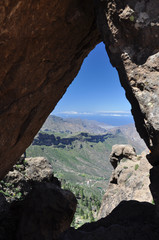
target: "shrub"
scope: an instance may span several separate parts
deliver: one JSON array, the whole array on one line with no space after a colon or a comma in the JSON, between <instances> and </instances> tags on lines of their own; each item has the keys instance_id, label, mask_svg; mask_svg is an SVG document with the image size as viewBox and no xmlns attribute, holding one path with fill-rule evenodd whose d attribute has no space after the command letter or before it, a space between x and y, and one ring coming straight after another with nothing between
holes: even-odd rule
<instances>
[{"instance_id":1,"label":"shrub","mask_svg":"<svg viewBox=\"0 0 159 240\"><path fill-rule=\"evenodd\" d=\"M136 170L140 167L139 166L137 163L134 168L136 172Z\"/></svg>"}]
</instances>

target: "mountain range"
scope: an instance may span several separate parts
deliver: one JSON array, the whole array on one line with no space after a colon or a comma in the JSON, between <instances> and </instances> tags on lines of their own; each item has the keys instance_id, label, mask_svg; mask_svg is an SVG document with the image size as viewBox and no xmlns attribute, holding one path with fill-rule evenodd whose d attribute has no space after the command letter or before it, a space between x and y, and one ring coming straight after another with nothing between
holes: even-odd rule
<instances>
[{"instance_id":1,"label":"mountain range","mask_svg":"<svg viewBox=\"0 0 159 240\"><path fill-rule=\"evenodd\" d=\"M127 143L135 147L137 153L140 153L147 148L144 142L140 137L136 130L135 126L133 123L131 124L119 126L117 127L107 124L93 120L89 120L77 118L63 118L52 115L50 115L47 119L43 126L42 125L41 131L55 133L61 133L66 135L67 136L70 134L85 132L92 134L103 134L108 133L115 134L119 131L127 141Z\"/></svg>"},{"instance_id":2,"label":"mountain range","mask_svg":"<svg viewBox=\"0 0 159 240\"><path fill-rule=\"evenodd\" d=\"M47 131L63 133L69 133L86 132L97 134L101 134L107 132L107 130L113 128L113 126L103 123L98 122L94 120L89 120L77 118L63 118L52 115L50 115L44 124L41 129L43 131Z\"/></svg>"}]
</instances>

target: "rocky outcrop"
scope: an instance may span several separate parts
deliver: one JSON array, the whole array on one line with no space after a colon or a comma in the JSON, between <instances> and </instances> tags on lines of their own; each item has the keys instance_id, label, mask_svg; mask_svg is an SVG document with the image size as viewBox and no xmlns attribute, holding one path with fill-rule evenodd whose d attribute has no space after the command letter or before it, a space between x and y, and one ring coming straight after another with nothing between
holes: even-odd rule
<instances>
[{"instance_id":1,"label":"rocky outcrop","mask_svg":"<svg viewBox=\"0 0 159 240\"><path fill-rule=\"evenodd\" d=\"M45 158L40 157L38 158L21 158L20 160L6 176L0 184L1 191L0 200L0 239L5 240L40 240L57 239L60 234L61 233L69 228L75 212L77 202L75 196L69 191L60 189L60 182L53 175L53 171L51 166Z\"/></svg>"},{"instance_id":2,"label":"rocky outcrop","mask_svg":"<svg viewBox=\"0 0 159 240\"><path fill-rule=\"evenodd\" d=\"M111 178L107 190L103 198L102 204L99 213L99 218L104 217L110 214L113 209L123 200L137 200L141 202L144 201L152 203L153 202L153 198L150 191L149 186L150 182L149 177L149 172L151 165L147 161L146 157L146 153L137 156L134 149L129 145L114 145L112 148L112 152L110 156L110 161L115 169L113 170Z\"/></svg>"},{"instance_id":3,"label":"rocky outcrop","mask_svg":"<svg viewBox=\"0 0 159 240\"><path fill-rule=\"evenodd\" d=\"M119 1L113 0L96 0L98 26L102 34L103 41L105 42L106 48L112 64L118 71L121 83L126 92L126 96L132 107L132 112L137 130L147 145L151 152L146 156L151 164L156 167L150 173L152 181L151 184L151 188L155 197L155 201L159 209L159 196L158 185L155 180L157 176L159 161L159 126L158 122L159 114L158 108L159 102L158 94L159 76L159 43L158 39L159 35L159 21L158 17L159 13L158 0L137 0L133 1L129 0ZM154 172L156 176L152 176Z\"/></svg>"},{"instance_id":4,"label":"rocky outcrop","mask_svg":"<svg viewBox=\"0 0 159 240\"><path fill-rule=\"evenodd\" d=\"M131 160L135 159L136 155L136 152L134 148L130 145L121 145L115 144L117 145L113 145L111 154L110 155L110 161L114 169L115 169L120 162L122 158L124 158L131 159Z\"/></svg>"},{"instance_id":5,"label":"rocky outcrop","mask_svg":"<svg viewBox=\"0 0 159 240\"><path fill-rule=\"evenodd\" d=\"M22 207L20 216L18 220L19 222L17 232L17 240L40 240L57 239L61 233L68 229L73 219L74 214L76 209L76 204L77 202L75 196L69 191L63 190L51 183L42 183L35 186L25 199Z\"/></svg>"},{"instance_id":6,"label":"rocky outcrop","mask_svg":"<svg viewBox=\"0 0 159 240\"><path fill-rule=\"evenodd\" d=\"M6 196L7 202L12 202L19 199L23 199L31 190L35 184L35 183L50 182L51 182L60 187L60 183L58 179L53 176L53 170L51 165L48 161L48 160L42 157L30 158L24 158L24 156L18 160L17 164L13 166L12 170L5 176L3 180L0 181L0 188L1 192Z\"/></svg>"}]
</instances>

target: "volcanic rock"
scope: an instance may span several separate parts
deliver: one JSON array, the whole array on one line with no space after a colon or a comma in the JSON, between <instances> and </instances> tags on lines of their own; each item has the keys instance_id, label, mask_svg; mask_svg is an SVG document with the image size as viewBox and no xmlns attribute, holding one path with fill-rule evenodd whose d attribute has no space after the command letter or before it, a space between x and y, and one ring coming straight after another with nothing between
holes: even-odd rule
<instances>
[{"instance_id":1,"label":"volcanic rock","mask_svg":"<svg viewBox=\"0 0 159 240\"><path fill-rule=\"evenodd\" d=\"M149 172L151 165L147 161L146 157L146 153L143 152L142 155L136 155L135 150L131 146L127 145L116 145L112 147L112 152L110 156L110 161L114 167L114 155L115 158L116 167L113 172L106 192L103 198L102 204L98 216L99 218L107 216L121 201L126 200L137 200L141 202L144 201L151 203L153 202L153 198L150 191L149 187L150 181L149 176ZM129 151L124 153L123 155L124 149Z\"/></svg>"},{"instance_id":2,"label":"volcanic rock","mask_svg":"<svg viewBox=\"0 0 159 240\"><path fill-rule=\"evenodd\" d=\"M101 41L99 33L97 29L93 1L69 0L57 1L59 0L22 1L18 0L12 1L0 1L0 50L1 54L0 75L0 125L3 126L0 130L0 178L4 177L25 150L31 143L34 137L48 116L65 92L67 88L78 72L84 59L93 48Z\"/></svg>"},{"instance_id":3,"label":"volcanic rock","mask_svg":"<svg viewBox=\"0 0 159 240\"><path fill-rule=\"evenodd\" d=\"M77 201L73 194L69 191L65 190L65 191L61 189L55 185L51 183L43 183L36 185L30 193L26 198L23 204L22 211L21 215L19 219L19 224L17 232L17 240L40 240L57 239L60 233L64 232L65 230L69 228L72 221L76 209L76 205Z\"/></svg>"},{"instance_id":4,"label":"volcanic rock","mask_svg":"<svg viewBox=\"0 0 159 240\"><path fill-rule=\"evenodd\" d=\"M113 145L111 154L110 155L110 161L114 169L115 169L120 162L121 159L123 158L127 158L132 160L136 158L133 157L136 157L136 152L134 148L130 145L123 145L115 144L117 145Z\"/></svg>"},{"instance_id":5,"label":"volcanic rock","mask_svg":"<svg viewBox=\"0 0 159 240\"><path fill-rule=\"evenodd\" d=\"M117 68L122 86L125 88L127 98L130 102L132 107L132 114L133 114L137 130L148 146L151 150L151 154L149 156L149 161L154 165L159 165L159 123L158 125L159 112L158 108L159 102L158 94L159 78L159 43L158 39L159 35L159 21L158 17L159 13L159 9L158 0L141 1L123 0L125 1L107 0L96 0L98 25L102 33L102 36L112 65Z\"/></svg>"},{"instance_id":6,"label":"volcanic rock","mask_svg":"<svg viewBox=\"0 0 159 240\"><path fill-rule=\"evenodd\" d=\"M32 158L26 158L22 157L19 161L0 183L1 190L0 199L0 211L1 215L0 220L0 239L5 240L40 240L57 239L60 233L68 229L73 219L77 202L75 196L70 191L61 189L59 180L54 177L52 168L48 161L44 157Z\"/></svg>"}]
</instances>

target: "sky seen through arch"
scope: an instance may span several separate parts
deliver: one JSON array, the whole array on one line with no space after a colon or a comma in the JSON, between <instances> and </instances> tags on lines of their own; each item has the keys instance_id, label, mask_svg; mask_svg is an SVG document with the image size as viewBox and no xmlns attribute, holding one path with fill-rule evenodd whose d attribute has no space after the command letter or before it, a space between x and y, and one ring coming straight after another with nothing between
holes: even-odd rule
<instances>
[{"instance_id":1,"label":"sky seen through arch","mask_svg":"<svg viewBox=\"0 0 159 240\"><path fill-rule=\"evenodd\" d=\"M52 114L63 117L75 117L96 120L117 126L132 123L133 121L130 110L131 108L130 104L125 96L125 92L120 83L117 71L111 65L103 43L99 43L90 53L86 59L85 59L77 76L67 90L65 94L56 106Z\"/></svg>"}]
</instances>

